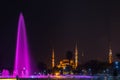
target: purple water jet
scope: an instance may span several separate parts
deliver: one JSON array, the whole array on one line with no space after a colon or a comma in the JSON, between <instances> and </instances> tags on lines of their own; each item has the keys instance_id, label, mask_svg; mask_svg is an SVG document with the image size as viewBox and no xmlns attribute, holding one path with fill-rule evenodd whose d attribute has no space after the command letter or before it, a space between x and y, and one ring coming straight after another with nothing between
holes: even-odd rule
<instances>
[{"instance_id":1,"label":"purple water jet","mask_svg":"<svg viewBox=\"0 0 120 80\"><path fill-rule=\"evenodd\" d=\"M18 24L17 39L16 48L16 52L15 59L14 68L13 75L15 76L19 75L17 76L27 76L31 74L31 64L29 52L27 39L26 32L25 24L23 15L22 14L21 12L20 14Z\"/></svg>"}]
</instances>

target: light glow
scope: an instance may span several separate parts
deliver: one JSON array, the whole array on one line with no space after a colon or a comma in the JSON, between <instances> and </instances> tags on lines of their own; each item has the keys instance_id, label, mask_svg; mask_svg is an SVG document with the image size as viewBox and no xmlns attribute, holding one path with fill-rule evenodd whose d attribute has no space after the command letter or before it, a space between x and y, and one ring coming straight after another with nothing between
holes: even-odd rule
<instances>
[{"instance_id":1,"label":"light glow","mask_svg":"<svg viewBox=\"0 0 120 80\"><path fill-rule=\"evenodd\" d=\"M28 76L31 72L30 60L29 57L30 59L29 53L27 39L25 26L24 19L22 13L20 13L20 15L18 23L18 29L17 36L16 51L15 61L13 75L16 76L16 75L21 76Z\"/></svg>"},{"instance_id":2,"label":"light glow","mask_svg":"<svg viewBox=\"0 0 120 80\"><path fill-rule=\"evenodd\" d=\"M75 69L78 65L78 52L77 45L76 43L75 52Z\"/></svg>"}]
</instances>

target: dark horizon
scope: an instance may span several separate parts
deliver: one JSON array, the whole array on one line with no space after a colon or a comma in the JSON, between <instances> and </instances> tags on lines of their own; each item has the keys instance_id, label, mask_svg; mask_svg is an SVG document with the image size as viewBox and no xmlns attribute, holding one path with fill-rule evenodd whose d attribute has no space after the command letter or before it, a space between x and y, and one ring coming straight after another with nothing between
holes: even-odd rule
<instances>
[{"instance_id":1,"label":"dark horizon","mask_svg":"<svg viewBox=\"0 0 120 80\"><path fill-rule=\"evenodd\" d=\"M1 35L0 44L0 63L1 67L7 67L10 66L11 68L14 61L15 50L16 44L16 40L18 24L18 20L20 12L22 12L25 20L28 39L29 44L31 53L36 63L40 62L44 62L48 65L50 66L51 64L51 60L52 48L54 47L55 50L56 62L58 65L59 60L65 58L65 53L69 50L74 51L75 46L76 42L77 42L79 53L79 63L81 63L80 55L81 55L83 51L85 55L84 61L86 62L90 60L96 59L102 61L108 61L108 54L109 42L111 42L111 44L113 52L113 56L114 60L118 60L115 54L120 52L120 22L120 13L119 9L120 7L118 3L114 1L94 1L96 0L91 1L87 0L81 1L78 0L74 1L71 0L67 1L61 0L55 1L57 0L49 1L51 0L43 1L36 1L29 0L25 1L14 1L16 2L8 1L1 1L0 4L1 13L0 14L0 37Z\"/></svg>"}]
</instances>

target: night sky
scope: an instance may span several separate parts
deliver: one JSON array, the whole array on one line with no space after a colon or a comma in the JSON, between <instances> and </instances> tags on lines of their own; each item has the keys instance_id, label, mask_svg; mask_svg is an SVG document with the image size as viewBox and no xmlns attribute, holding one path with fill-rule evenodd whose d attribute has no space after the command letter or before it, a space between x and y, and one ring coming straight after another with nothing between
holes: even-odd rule
<instances>
[{"instance_id":1,"label":"night sky","mask_svg":"<svg viewBox=\"0 0 120 80\"><path fill-rule=\"evenodd\" d=\"M101 0L100 1L94 0L18 0L14 1L10 0L6 1L2 0L1 2L0 0L0 67L6 67L10 66L11 67L13 66L15 51L16 43L17 29L19 14L21 12L23 13L26 25L28 40L29 45L31 54L33 57L36 63L41 62L43 62L50 66L51 65L50 61L51 53L53 46L55 50L55 54L57 65L59 61L60 60L64 58L65 58L65 53L69 50L74 51L75 44L77 41L79 52L79 63L81 63L81 53L84 52L85 56L84 55L84 60L85 62L90 60L95 59L102 61L107 61L108 57L108 52L109 40L111 43L113 52L114 60L116 60L116 56L115 55L120 52L120 6L118 2Z\"/></svg>"}]
</instances>

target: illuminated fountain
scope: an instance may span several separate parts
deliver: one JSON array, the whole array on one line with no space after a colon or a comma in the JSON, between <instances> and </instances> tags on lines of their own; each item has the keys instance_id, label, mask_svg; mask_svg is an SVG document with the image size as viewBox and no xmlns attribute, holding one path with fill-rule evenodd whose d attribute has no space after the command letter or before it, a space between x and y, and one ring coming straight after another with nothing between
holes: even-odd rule
<instances>
[{"instance_id":1,"label":"illuminated fountain","mask_svg":"<svg viewBox=\"0 0 120 80\"><path fill-rule=\"evenodd\" d=\"M7 69L3 69L2 72L2 76L4 77L8 77L10 74L8 70Z\"/></svg>"},{"instance_id":2,"label":"illuminated fountain","mask_svg":"<svg viewBox=\"0 0 120 80\"><path fill-rule=\"evenodd\" d=\"M21 12L20 14L18 24L17 40L16 47L16 52L14 66L13 76L29 76L31 73L31 64L29 52L28 44L27 40L26 31L25 25L24 18Z\"/></svg>"}]
</instances>

